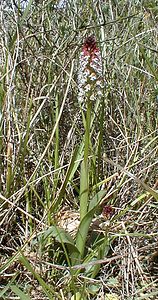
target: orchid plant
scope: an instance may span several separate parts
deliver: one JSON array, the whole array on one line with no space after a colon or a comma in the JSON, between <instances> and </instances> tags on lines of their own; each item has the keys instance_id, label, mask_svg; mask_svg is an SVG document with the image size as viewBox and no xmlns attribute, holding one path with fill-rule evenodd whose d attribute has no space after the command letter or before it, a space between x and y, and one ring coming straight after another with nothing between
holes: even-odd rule
<instances>
[{"instance_id":1,"label":"orchid plant","mask_svg":"<svg viewBox=\"0 0 158 300\"><path fill-rule=\"evenodd\" d=\"M83 120L85 128L84 158L81 165L80 186L80 221L84 220L85 217L89 211L89 159L90 151L89 153L90 139L90 132L91 122L92 106L93 102L99 99L103 96L102 89L103 89L102 66L101 56L100 49L97 47L95 35L91 35L85 39L80 56L79 61L78 84L79 89L78 100L86 112L86 116L83 115ZM91 220L91 217L86 226L79 226L79 228L76 240L76 244L81 254L81 258L84 254L84 251L86 239Z\"/></svg>"},{"instance_id":2,"label":"orchid plant","mask_svg":"<svg viewBox=\"0 0 158 300\"><path fill-rule=\"evenodd\" d=\"M78 82L78 86L79 90L78 95L78 100L81 106L85 131L84 142L83 159L81 164L80 181L80 193L79 197L80 213L78 229L75 237L70 234L64 229L54 225L45 232L45 238L52 234L57 241L61 243L64 249L65 255L66 253L65 243L67 245L68 251L67 259L69 266L80 264L85 260L86 248L86 243L89 230L94 218L95 213L100 205L105 195L105 190L100 190L99 192L92 196L90 192L89 183L90 165L91 145L90 137L91 133L91 116L93 113L93 104L101 100L103 96L103 90L104 82L102 74L102 63L100 50L97 46L95 36L91 35L85 39L79 59ZM109 245L106 238L104 238L99 248L100 250L103 244L105 250L105 239L106 241L106 249L109 250ZM94 266L92 272L92 277L95 277L99 269L99 266ZM101 258L100 253L94 253L94 257ZM89 261L92 258L90 254Z\"/></svg>"}]
</instances>

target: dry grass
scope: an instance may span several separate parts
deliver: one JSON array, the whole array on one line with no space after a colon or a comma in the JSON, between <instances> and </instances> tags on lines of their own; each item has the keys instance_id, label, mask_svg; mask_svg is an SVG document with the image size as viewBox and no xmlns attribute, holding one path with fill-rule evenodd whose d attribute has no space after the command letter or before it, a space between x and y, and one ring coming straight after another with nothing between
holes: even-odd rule
<instances>
[{"instance_id":1,"label":"dry grass","mask_svg":"<svg viewBox=\"0 0 158 300\"><path fill-rule=\"evenodd\" d=\"M62 299L114 299L140 300L145 299L158 299L158 236L157 232L158 222L157 134L158 122L157 55L158 51L157 34L157 6L154 1L65 1L65 6L61 7L61 1L33 1L29 0L24 8L18 1L3 1L0 5L0 128L0 256L0 299ZM78 102L78 61L84 38L92 34L96 36L102 57L103 76L106 82L103 99L92 104L91 123L89 130L90 140L87 156L88 166L87 170L80 169L81 163L85 157L85 132L86 106L82 107ZM88 174L88 210L85 220L81 222L79 214L81 206L82 185L85 180L84 174ZM76 252L80 249L79 234L76 238L76 225L84 232L89 228L83 244L85 251L82 256ZM112 207L112 214L106 219L102 211L106 205ZM74 218L75 224L68 220Z\"/></svg>"}]
</instances>

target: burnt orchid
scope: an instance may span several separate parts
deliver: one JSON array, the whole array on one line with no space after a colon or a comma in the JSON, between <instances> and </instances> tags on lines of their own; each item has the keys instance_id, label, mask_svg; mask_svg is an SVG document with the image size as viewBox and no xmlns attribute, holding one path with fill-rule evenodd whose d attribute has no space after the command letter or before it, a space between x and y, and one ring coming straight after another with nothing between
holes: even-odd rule
<instances>
[{"instance_id":1,"label":"burnt orchid","mask_svg":"<svg viewBox=\"0 0 158 300\"><path fill-rule=\"evenodd\" d=\"M84 155L82 163L81 161L80 184L80 221L85 220L89 207L89 189L90 191L89 185L90 165L89 156L92 150L91 135L91 118L93 110L92 109L92 104L94 100L98 100L102 94L103 83L102 76L102 67L101 56L100 51L96 44L96 40L94 34L85 39L80 56L79 60L78 81L78 86L79 90L78 99L80 103L84 105L85 111L85 115L83 112L83 123L85 128L84 145ZM85 226L80 227L76 239L76 244L79 250L81 258L84 254L86 240L90 224L88 221Z\"/></svg>"},{"instance_id":2,"label":"burnt orchid","mask_svg":"<svg viewBox=\"0 0 158 300\"><path fill-rule=\"evenodd\" d=\"M96 40L94 35L91 35L85 39L80 56L79 61L78 83L79 92L78 97L80 103L89 101L90 100L92 101L97 99L102 96L103 83L102 76L102 67L101 54L99 49L96 44Z\"/></svg>"}]
</instances>

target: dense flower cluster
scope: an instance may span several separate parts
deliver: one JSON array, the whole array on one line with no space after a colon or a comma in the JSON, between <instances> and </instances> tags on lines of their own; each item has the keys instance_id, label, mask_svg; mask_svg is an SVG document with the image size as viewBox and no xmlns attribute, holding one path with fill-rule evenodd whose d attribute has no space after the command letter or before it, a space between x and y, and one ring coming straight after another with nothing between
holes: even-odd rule
<instances>
[{"instance_id":1,"label":"dense flower cluster","mask_svg":"<svg viewBox=\"0 0 158 300\"><path fill-rule=\"evenodd\" d=\"M78 82L79 92L78 99L80 103L84 102L88 100L96 100L99 98L98 97L102 96L103 83L102 76L102 65L101 56L99 48L97 48L96 44L96 40L94 36L95 35L93 35L86 38L82 48L81 55L80 53L79 65Z\"/></svg>"}]
</instances>

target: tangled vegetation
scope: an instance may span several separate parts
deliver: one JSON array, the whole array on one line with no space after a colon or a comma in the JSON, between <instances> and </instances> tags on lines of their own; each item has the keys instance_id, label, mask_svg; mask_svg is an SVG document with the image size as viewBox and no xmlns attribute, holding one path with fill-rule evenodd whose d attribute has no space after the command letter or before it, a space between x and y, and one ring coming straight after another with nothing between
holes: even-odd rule
<instances>
[{"instance_id":1,"label":"tangled vegetation","mask_svg":"<svg viewBox=\"0 0 158 300\"><path fill-rule=\"evenodd\" d=\"M24 300L62 299L81 300L96 299L126 300L158 299L158 180L157 176L158 154L158 40L157 32L158 14L157 1L99 0L45 0L9 1L5 0L0 5L0 163L0 299L20 299Z\"/></svg>"}]
</instances>

